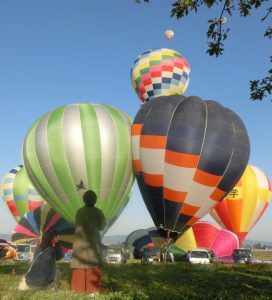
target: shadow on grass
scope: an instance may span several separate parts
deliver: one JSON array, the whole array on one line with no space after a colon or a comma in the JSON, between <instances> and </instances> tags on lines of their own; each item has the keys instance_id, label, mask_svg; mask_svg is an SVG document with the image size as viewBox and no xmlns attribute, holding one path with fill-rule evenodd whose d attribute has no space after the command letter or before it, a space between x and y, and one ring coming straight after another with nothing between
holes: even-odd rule
<instances>
[{"instance_id":1,"label":"shadow on grass","mask_svg":"<svg viewBox=\"0 0 272 300\"><path fill-rule=\"evenodd\" d=\"M106 266L103 281L103 288L110 291L117 291L133 289L141 290L152 299L224 299L254 298L267 297L271 297L271 292L272 280L270 276L271 272L271 268L264 268L261 270L254 271L254 267L247 269L247 266L236 268L235 266L227 268L220 266L195 266L188 264L182 264L178 265L143 265L117 266Z\"/></svg>"},{"instance_id":2,"label":"shadow on grass","mask_svg":"<svg viewBox=\"0 0 272 300\"><path fill-rule=\"evenodd\" d=\"M272 275L272 266L258 265L212 265L208 266L185 264L163 265L128 264L126 265L105 265L102 274L102 279L103 295L97 299L158 299L167 299L171 300L178 299L240 299L271 299ZM0 300L12 287L13 291L17 287L22 274L25 274L29 267L29 264L11 263L9 264L0 264ZM70 271L69 264L63 263L58 264L63 275L62 280L61 291L55 297L59 299L73 299L77 296L69 292L69 277ZM47 295L46 292L39 294L32 291L29 295ZM16 299L28 299L23 297L20 298L21 292ZM12 275L13 268L16 272L16 275ZM53 299L55 296L51 295L49 299ZM4 299L14 299L12 297ZM80 299L86 298L80 296Z\"/></svg>"},{"instance_id":3,"label":"shadow on grass","mask_svg":"<svg viewBox=\"0 0 272 300\"><path fill-rule=\"evenodd\" d=\"M11 274L15 272L17 274L21 275L26 273L30 265L29 263L25 263L10 261L12 262L7 261L9 262L2 262L0 268L0 274Z\"/></svg>"}]
</instances>

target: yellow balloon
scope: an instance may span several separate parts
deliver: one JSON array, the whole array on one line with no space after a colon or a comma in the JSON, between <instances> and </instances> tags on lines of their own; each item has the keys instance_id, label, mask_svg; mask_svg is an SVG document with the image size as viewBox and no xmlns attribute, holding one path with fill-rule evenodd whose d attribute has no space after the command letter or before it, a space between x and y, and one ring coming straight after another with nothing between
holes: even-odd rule
<instances>
[{"instance_id":1,"label":"yellow balloon","mask_svg":"<svg viewBox=\"0 0 272 300\"><path fill-rule=\"evenodd\" d=\"M175 242L175 246L186 251L190 251L195 248L197 248L197 246L196 242L192 228L190 228Z\"/></svg>"},{"instance_id":2,"label":"yellow balloon","mask_svg":"<svg viewBox=\"0 0 272 300\"><path fill-rule=\"evenodd\" d=\"M214 208L210 211L210 215L223 227L235 233L238 237L241 245L249 232L261 217L269 205L271 194L271 185L269 180L262 170L254 166L248 165L240 179L231 192Z\"/></svg>"}]
</instances>

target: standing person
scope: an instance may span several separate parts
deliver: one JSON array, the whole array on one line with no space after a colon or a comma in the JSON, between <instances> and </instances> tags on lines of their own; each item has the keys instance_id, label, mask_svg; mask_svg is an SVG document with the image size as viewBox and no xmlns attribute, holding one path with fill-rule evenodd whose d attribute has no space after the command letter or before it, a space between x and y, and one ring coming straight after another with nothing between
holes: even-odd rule
<instances>
[{"instance_id":1,"label":"standing person","mask_svg":"<svg viewBox=\"0 0 272 300\"><path fill-rule=\"evenodd\" d=\"M186 262L190 262L191 254L191 250L189 250L186 252L186 256L185 260Z\"/></svg>"},{"instance_id":2,"label":"standing person","mask_svg":"<svg viewBox=\"0 0 272 300\"><path fill-rule=\"evenodd\" d=\"M104 229L106 225L106 219L101 209L94 207L97 200L96 192L89 190L84 193L83 198L85 205L77 211L76 218L75 237L73 247L73 251L71 265L72 271L71 286L71 290L76 292L99 293L101 290L101 268L103 263L102 252L102 247L100 231Z\"/></svg>"},{"instance_id":3,"label":"standing person","mask_svg":"<svg viewBox=\"0 0 272 300\"><path fill-rule=\"evenodd\" d=\"M30 288L49 288L52 290L57 290L60 284L61 272L57 269L56 265L56 261L63 258L64 254L58 241L58 236L56 231L48 231L43 233L42 237L41 242L37 247L34 253L34 257L31 265L29 270L25 276L25 281L29 289Z\"/></svg>"}]
</instances>

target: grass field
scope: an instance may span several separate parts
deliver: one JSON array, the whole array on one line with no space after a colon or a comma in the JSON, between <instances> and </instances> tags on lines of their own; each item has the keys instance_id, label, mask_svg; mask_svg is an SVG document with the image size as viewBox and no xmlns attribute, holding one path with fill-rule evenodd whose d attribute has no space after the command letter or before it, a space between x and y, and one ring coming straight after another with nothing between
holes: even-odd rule
<instances>
[{"instance_id":1,"label":"grass field","mask_svg":"<svg viewBox=\"0 0 272 300\"><path fill-rule=\"evenodd\" d=\"M103 294L91 299L118 299L122 300L131 299L156 299L160 300L169 299L259 299L272 299L272 266L263 264L249 265L224 265L220 264L207 266L185 264L159 265L125 264L127 265L121 265L105 266L103 272ZM75 294L69 291L68 276L69 278L69 267L66 263L59 264L60 268L63 273L63 277L60 290L57 292L53 292L45 290L41 291L32 291L18 292L17 287L21 277L26 271L29 265L12 262L8 263L0 263L0 300L10 299L14 300L33 299L56 299L60 300L79 299L90 299L90 296L82 294ZM14 269L17 274L12 274Z\"/></svg>"},{"instance_id":2,"label":"grass field","mask_svg":"<svg viewBox=\"0 0 272 300\"><path fill-rule=\"evenodd\" d=\"M253 254L254 259L263 260L272 260L272 250L255 250L254 249Z\"/></svg>"}]
</instances>

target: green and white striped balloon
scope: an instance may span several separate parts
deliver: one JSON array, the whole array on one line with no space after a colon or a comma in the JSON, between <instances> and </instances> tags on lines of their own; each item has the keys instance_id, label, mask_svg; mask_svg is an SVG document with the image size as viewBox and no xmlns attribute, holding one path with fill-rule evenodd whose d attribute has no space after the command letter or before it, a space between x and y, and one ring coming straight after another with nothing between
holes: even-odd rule
<instances>
[{"instance_id":1,"label":"green and white striped balloon","mask_svg":"<svg viewBox=\"0 0 272 300\"><path fill-rule=\"evenodd\" d=\"M87 189L91 189L95 191L98 197L96 206L102 209L107 219L107 227L105 231L114 223L126 205L130 198L134 177L132 166L131 143L130 133L131 123L130 119L126 114L111 106L94 103L80 103L62 106L53 111L46 114L36 121L26 136L23 147L23 160L27 173L35 187L49 204L69 222L74 223L76 212L83 204L82 196Z\"/></svg>"},{"instance_id":2,"label":"green and white striped balloon","mask_svg":"<svg viewBox=\"0 0 272 300\"><path fill-rule=\"evenodd\" d=\"M1 185L1 193L5 204L8 210L17 222L28 212L34 210L40 206L44 205L45 203L44 199L39 195L32 185L22 165L18 165L5 174L2 180Z\"/></svg>"}]
</instances>

